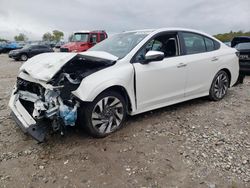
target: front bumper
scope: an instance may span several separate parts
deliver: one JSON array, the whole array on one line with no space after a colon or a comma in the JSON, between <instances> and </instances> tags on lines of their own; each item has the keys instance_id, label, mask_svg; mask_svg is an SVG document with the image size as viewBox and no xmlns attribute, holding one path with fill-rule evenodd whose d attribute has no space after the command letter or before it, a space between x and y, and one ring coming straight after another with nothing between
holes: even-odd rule
<instances>
[{"instance_id":1,"label":"front bumper","mask_svg":"<svg viewBox=\"0 0 250 188\"><path fill-rule=\"evenodd\" d=\"M29 134L35 139L39 142L43 142L45 138L45 128L37 124L37 123L24 107L21 103L19 99L19 94L15 94L15 88L14 91L11 96L9 103L9 107L11 108L11 114L13 118L24 133L28 133Z\"/></svg>"},{"instance_id":2,"label":"front bumper","mask_svg":"<svg viewBox=\"0 0 250 188\"><path fill-rule=\"evenodd\" d=\"M18 54L9 54L9 58L15 59L19 59L20 57L20 55Z\"/></svg>"}]
</instances>

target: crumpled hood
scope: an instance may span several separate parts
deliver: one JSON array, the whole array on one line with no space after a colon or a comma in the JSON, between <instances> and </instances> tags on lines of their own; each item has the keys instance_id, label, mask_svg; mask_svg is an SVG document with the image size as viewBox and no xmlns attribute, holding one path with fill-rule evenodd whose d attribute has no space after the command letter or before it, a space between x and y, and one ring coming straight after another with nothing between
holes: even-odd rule
<instances>
[{"instance_id":1,"label":"crumpled hood","mask_svg":"<svg viewBox=\"0 0 250 188\"><path fill-rule=\"evenodd\" d=\"M101 51L87 51L79 53L79 54L86 56L98 58L112 61L117 61L118 59L118 57L111 54L107 52Z\"/></svg>"},{"instance_id":2,"label":"crumpled hood","mask_svg":"<svg viewBox=\"0 0 250 188\"><path fill-rule=\"evenodd\" d=\"M24 71L26 72L32 77L39 80L45 81L49 81L65 64L70 60L78 54L76 53L42 53L44 54L37 55L30 59L21 66L20 71Z\"/></svg>"},{"instance_id":3,"label":"crumpled hood","mask_svg":"<svg viewBox=\"0 0 250 188\"><path fill-rule=\"evenodd\" d=\"M53 53L45 53L38 55L35 56L27 61L21 66L20 71L24 71L30 75L32 77L38 80L41 80L46 82L52 79L55 74L69 61L77 55L77 53L71 53L55 52ZM119 58L115 56L106 52L98 51L86 51L88 52L78 53L80 54L87 57L91 57L108 60L113 61L115 61Z\"/></svg>"}]
</instances>

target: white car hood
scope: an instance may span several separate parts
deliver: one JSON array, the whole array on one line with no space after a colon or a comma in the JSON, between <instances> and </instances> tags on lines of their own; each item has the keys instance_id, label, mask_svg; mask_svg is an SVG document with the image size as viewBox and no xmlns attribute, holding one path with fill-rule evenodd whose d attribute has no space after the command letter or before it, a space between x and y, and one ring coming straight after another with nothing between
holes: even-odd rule
<instances>
[{"instance_id":1,"label":"white car hood","mask_svg":"<svg viewBox=\"0 0 250 188\"><path fill-rule=\"evenodd\" d=\"M77 53L60 53L62 52L56 53L45 53L35 56L34 57L30 59L21 66L20 71L26 72L27 73L32 77L38 80L41 80L46 82L50 80L66 63L77 55ZM118 59L118 57L112 55L106 52L103 52L91 51L89 52L80 53L80 54L86 56L99 58L114 61Z\"/></svg>"},{"instance_id":2,"label":"white car hood","mask_svg":"<svg viewBox=\"0 0 250 188\"><path fill-rule=\"evenodd\" d=\"M44 54L37 55L30 59L21 66L20 71L24 71L26 72L32 77L39 80L45 81L49 81L62 67L65 64L70 60L78 54L76 53L42 53Z\"/></svg>"},{"instance_id":3,"label":"white car hood","mask_svg":"<svg viewBox=\"0 0 250 188\"><path fill-rule=\"evenodd\" d=\"M118 57L106 52L102 51L87 51L80 53L81 55L93 57L97 58L104 59L112 61L114 61L118 60Z\"/></svg>"}]
</instances>

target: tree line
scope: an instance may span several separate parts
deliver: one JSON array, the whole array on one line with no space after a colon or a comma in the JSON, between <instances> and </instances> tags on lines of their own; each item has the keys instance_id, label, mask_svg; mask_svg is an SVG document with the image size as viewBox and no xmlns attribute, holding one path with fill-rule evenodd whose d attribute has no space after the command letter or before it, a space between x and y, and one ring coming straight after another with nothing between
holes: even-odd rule
<instances>
[{"instance_id":1,"label":"tree line","mask_svg":"<svg viewBox=\"0 0 250 188\"><path fill-rule=\"evenodd\" d=\"M240 31L235 32L231 31L228 33L226 33L214 35L214 37L223 42L230 42L234 37L239 36L250 36L250 31L246 32L244 32L240 30Z\"/></svg>"},{"instance_id":2,"label":"tree line","mask_svg":"<svg viewBox=\"0 0 250 188\"><path fill-rule=\"evenodd\" d=\"M44 41L54 41L58 42L63 39L64 35L65 34L61 31L57 30L53 30L52 32L47 32L43 34L42 39ZM17 34L19 35L14 36L14 40L17 41L28 41L28 37L24 34L22 33ZM0 38L0 41L7 41L5 40Z\"/></svg>"},{"instance_id":3,"label":"tree line","mask_svg":"<svg viewBox=\"0 0 250 188\"><path fill-rule=\"evenodd\" d=\"M232 40L235 36L250 36L250 31L246 32L244 32L240 30L240 31L235 32L231 31L227 33L218 34L214 35L214 37L223 42L228 42ZM43 34L42 39L44 41L57 41L57 42L63 39L64 35L65 34L61 31L57 30L53 30L52 32L47 32ZM14 36L14 40L17 41L28 41L28 37L24 34L22 33L17 34L19 35ZM71 35L69 36L69 40L70 42L73 36L73 35ZM0 38L0 41L7 41L4 39Z\"/></svg>"}]
</instances>

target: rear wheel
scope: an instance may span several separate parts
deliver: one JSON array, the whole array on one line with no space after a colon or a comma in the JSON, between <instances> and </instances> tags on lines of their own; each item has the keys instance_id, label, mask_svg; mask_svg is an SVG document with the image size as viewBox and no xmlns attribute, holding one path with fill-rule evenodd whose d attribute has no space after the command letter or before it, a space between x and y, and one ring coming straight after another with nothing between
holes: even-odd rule
<instances>
[{"instance_id":1,"label":"rear wheel","mask_svg":"<svg viewBox=\"0 0 250 188\"><path fill-rule=\"evenodd\" d=\"M227 73L224 71L222 70L218 72L214 78L210 89L209 96L211 100L217 101L222 99L227 93L229 86L229 77Z\"/></svg>"},{"instance_id":2,"label":"rear wheel","mask_svg":"<svg viewBox=\"0 0 250 188\"><path fill-rule=\"evenodd\" d=\"M86 127L88 131L92 136L97 137L104 137L117 130L121 128L124 122L126 115L126 104L125 100L123 96L117 92L113 91L108 91L101 93L93 102L86 104L82 107L81 114L82 112L82 118L80 124L85 127Z\"/></svg>"},{"instance_id":3,"label":"rear wheel","mask_svg":"<svg viewBox=\"0 0 250 188\"><path fill-rule=\"evenodd\" d=\"M28 57L27 54L21 54L20 58L22 62L23 61L27 61Z\"/></svg>"}]
</instances>

